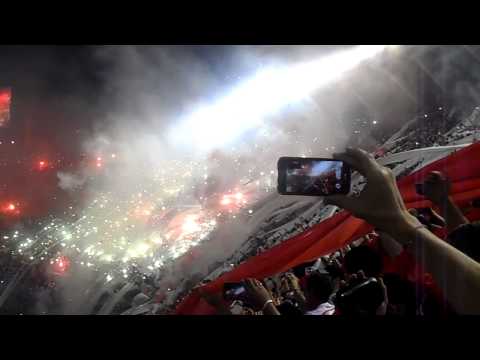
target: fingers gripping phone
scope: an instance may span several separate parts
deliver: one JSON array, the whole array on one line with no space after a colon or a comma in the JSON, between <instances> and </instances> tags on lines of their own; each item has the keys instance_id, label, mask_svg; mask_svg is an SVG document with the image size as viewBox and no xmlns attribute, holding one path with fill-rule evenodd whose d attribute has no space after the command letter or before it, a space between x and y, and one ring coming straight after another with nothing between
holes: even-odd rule
<instances>
[{"instance_id":1,"label":"fingers gripping phone","mask_svg":"<svg viewBox=\"0 0 480 360\"><path fill-rule=\"evenodd\" d=\"M339 194L349 194L351 183L351 169L347 164L340 160L320 158L281 157L278 162L278 192L283 195L325 196Z\"/></svg>"},{"instance_id":2,"label":"fingers gripping phone","mask_svg":"<svg viewBox=\"0 0 480 360\"><path fill-rule=\"evenodd\" d=\"M355 284L351 284L337 293L334 299L334 302L342 314L349 315L358 314L356 315L365 314L374 314L377 309L385 299L383 289L379 282L374 278L370 278L365 281Z\"/></svg>"}]
</instances>

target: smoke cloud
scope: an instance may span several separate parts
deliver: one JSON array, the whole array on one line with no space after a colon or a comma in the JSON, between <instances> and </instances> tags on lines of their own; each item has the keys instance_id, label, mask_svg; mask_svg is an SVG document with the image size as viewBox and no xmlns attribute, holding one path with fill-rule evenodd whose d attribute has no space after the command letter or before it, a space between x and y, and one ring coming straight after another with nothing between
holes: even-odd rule
<instances>
[{"instance_id":1,"label":"smoke cloud","mask_svg":"<svg viewBox=\"0 0 480 360\"><path fill-rule=\"evenodd\" d=\"M318 156L327 155L333 146L342 147L348 136L341 122L331 127L333 109L315 98L307 99L298 105L272 117L260 127L250 130L235 141L206 153L192 153L188 146L179 147L169 141L167 134L177 121L229 91L263 66L289 62L275 54L267 55L261 54L260 48L247 47L234 49L231 60L224 62L240 76L232 75L230 79L222 78L204 57L200 58L193 49L186 47L143 47L123 46L100 48L93 54L105 65L99 74L106 85L101 98L103 117L95 123L93 133L84 140L83 147L86 160L81 169L73 173L58 172L59 187L70 192L82 188L87 197L86 204L96 204L104 198L108 198L105 208L99 209L93 205L79 211L79 215L94 219L95 227L102 233L104 220L110 220L112 211L130 212L131 197L143 195L143 204L152 203L155 207L147 211L158 212L161 206L177 211L175 216L182 218L182 208L219 206L215 196L261 180L261 186L250 196L249 201L256 201L268 195L262 189L275 186L276 162L279 156ZM211 241L201 245L198 256L187 266L173 256L163 273L159 287L166 288L194 275L205 276L212 264L225 260L250 234L243 217L220 223L210 236ZM80 312L86 309L71 305L73 297L76 304L82 304L82 294L75 289L89 289L93 279L77 269L78 275L73 274L63 288L62 296L69 311ZM131 229L129 236L134 240L130 247L136 249L143 244L145 237L162 236L161 231L144 228ZM175 182L183 189L173 195L162 194L162 200L152 199L149 194L170 191ZM92 244L91 238L77 240L83 250ZM150 262L137 257L136 262L145 271ZM169 180L162 183L151 182L160 176ZM101 278L111 274L112 270L106 266ZM104 244L105 253L114 249ZM117 274L112 282L120 280ZM319 56L322 49L317 49Z\"/></svg>"},{"instance_id":2,"label":"smoke cloud","mask_svg":"<svg viewBox=\"0 0 480 360\"><path fill-rule=\"evenodd\" d=\"M211 234L194 245L193 256L185 246L167 241L166 233L175 239L175 231L192 230L191 217L199 216L199 222L209 223L216 216L220 195L236 190L244 192L249 200L244 210L255 207L255 203L275 198L276 160L281 156L326 156L359 139L373 149L381 135L397 130L419 112L438 106L465 108L468 114L479 101L480 68L478 64L479 48L470 46L402 46L399 51L372 59L301 101L269 117L233 140L201 152L186 143L181 146L172 142L169 135L179 122L200 108L210 105L261 70L271 67L292 65L334 53L350 46L103 46L89 48L88 59L95 64L86 75L77 64L88 60L65 54L61 59L74 65L64 86L56 86L62 78L58 59L47 52L34 62L34 67L16 83L12 83L15 99L18 89L28 90L31 106L17 105L16 118L22 112L25 119L43 119L24 126L34 151L49 158L58 151L66 164L80 152L83 156L77 169L69 171L67 166L57 173L55 180L59 188L68 193L65 209L65 228L52 235L61 245L68 235L78 246L84 265L76 264L62 286L63 311L69 313L89 313L103 292L114 293L116 284L126 281L121 271L132 263L143 271L161 271L159 278L161 288L175 287L184 280L204 276L214 264L223 262L250 234L246 216L218 220L214 227L201 229ZM13 59L4 65L5 74L24 74L24 65ZM31 178L16 177L10 182L18 184L22 194L31 188ZM152 245L162 249L164 258L149 256ZM9 159L19 148L11 146L3 150ZM96 261L101 263L96 272L85 264ZM46 311L48 295L38 306L40 312ZM32 191L53 199L49 191ZM68 84L77 84L78 91L68 91ZM140 225L130 223L123 218L135 218ZM419 74L425 74L423 85L419 83ZM80 149L73 143L82 138ZM38 80L35 74L48 74ZM194 259L183 261L187 255Z\"/></svg>"},{"instance_id":3,"label":"smoke cloud","mask_svg":"<svg viewBox=\"0 0 480 360\"><path fill-rule=\"evenodd\" d=\"M249 130L233 141L204 153L196 152L187 145L180 147L169 141L168 134L178 121L232 89L260 69L273 65L286 64L326 54L338 48L304 47L234 47L224 61L225 72L219 72L215 59L189 47L155 47L115 46L97 49L94 55L104 65L98 74L106 85L101 96L104 116L96 123L92 135L87 138L83 146L88 162L76 173L58 173L59 187L69 191L84 187L91 202L109 200L104 209L84 209L83 213L100 221L107 220L114 211L131 212L132 196L141 197L143 205L152 203L153 207L143 211L155 213L162 207L174 210L175 217L190 216L181 209L213 206L204 200L240 188L244 184L260 183L251 199L260 200L269 195L263 189L275 187L276 161L281 156L328 156L351 141L354 120L360 116L371 124L372 120L384 121L386 127L398 126L398 121L408 121L415 110L415 85L410 80L412 76L398 60L376 59L347 74L337 82L312 94L309 98L274 115L257 127ZM206 275L211 264L225 260L249 235L244 218L240 217L217 224L210 236L212 242L199 243L200 254L185 267L182 258L165 251L171 262L165 261L161 283L165 289L195 274ZM144 238L163 237L163 230L145 228L129 230L134 242L130 245L135 249L144 245ZM70 280L64 294L65 300L77 296L74 289L87 287L86 281L91 282L91 277L79 276ZM138 258L136 264L146 270L149 261ZM150 194L161 194L161 200L151 198ZM367 136L371 128L361 129ZM107 266L104 275L110 275L111 271ZM87 247L90 240L85 240L83 247ZM165 177L166 181L151 182Z\"/></svg>"},{"instance_id":4,"label":"smoke cloud","mask_svg":"<svg viewBox=\"0 0 480 360\"><path fill-rule=\"evenodd\" d=\"M61 172L58 172L57 174L59 181L58 186L63 190L68 191L72 191L76 190L80 188L84 185L86 181L86 177L77 174Z\"/></svg>"}]
</instances>

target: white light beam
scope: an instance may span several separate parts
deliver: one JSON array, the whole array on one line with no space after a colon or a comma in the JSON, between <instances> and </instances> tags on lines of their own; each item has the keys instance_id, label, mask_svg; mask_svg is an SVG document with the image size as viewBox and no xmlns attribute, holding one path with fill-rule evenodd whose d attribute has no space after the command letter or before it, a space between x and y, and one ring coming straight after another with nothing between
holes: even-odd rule
<instances>
[{"instance_id":1,"label":"white light beam","mask_svg":"<svg viewBox=\"0 0 480 360\"><path fill-rule=\"evenodd\" d=\"M169 139L173 144L189 147L195 150L208 150L228 144L247 130L257 127L268 117L281 110L286 106L304 99L315 90L335 80L364 61L373 57L392 45L362 45L346 50L337 52L329 56L292 66L275 67L259 72L251 79L241 84L229 94L212 105L202 107L187 118L182 120L172 128L169 134Z\"/></svg>"}]
</instances>

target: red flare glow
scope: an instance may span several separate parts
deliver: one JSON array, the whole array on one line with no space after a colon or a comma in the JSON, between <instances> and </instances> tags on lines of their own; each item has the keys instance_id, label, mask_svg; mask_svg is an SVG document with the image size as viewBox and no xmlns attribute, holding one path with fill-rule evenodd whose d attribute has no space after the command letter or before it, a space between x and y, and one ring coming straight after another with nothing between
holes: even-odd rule
<instances>
[{"instance_id":1,"label":"red flare glow","mask_svg":"<svg viewBox=\"0 0 480 360\"><path fill-rule=\"evenodd\" d=\"M20 213L18 206L18 205L12 202L10 202L5 204L0 208L0 212L6 215L19 215Z\"/></svg>"},{"instance_id":2,"label":"red flare glow","mask_svg":"<svg viewBox=\"0 0 480 360\"><path fill-rule=\"evenodd\" d=\"M40 160L38 163L38 167L37 165L38 170L42 171L46 169L48 166L48 162L44 160Z\"/></svg>"},{"instance_id":3,"label":"red flare glow","mask_svg":"<svg viewBox=\"0 0 480 360\"><path fill-rule=\"evenodd\" d=\"M62 257L57 258L52 266L52 269L55 275L63 275L69 270L70 266L70 262L69 258L65 256L60 256Z\"/></svg>"}]
</instances>

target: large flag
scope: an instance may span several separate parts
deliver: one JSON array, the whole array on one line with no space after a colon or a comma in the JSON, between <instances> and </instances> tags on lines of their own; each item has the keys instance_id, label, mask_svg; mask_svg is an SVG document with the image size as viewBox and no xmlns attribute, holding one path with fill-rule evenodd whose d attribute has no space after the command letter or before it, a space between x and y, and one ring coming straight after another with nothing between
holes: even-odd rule
<instances>
[{"instance_id":1,"label":"large flag","mask_svg":"<svg viewBox=\"0 0 480 360\"><path fill-rule=\"evenodd\" d=\"M344 211L320 223L307 231L284 242L259 255L248 260L229 272L224 274L214 281L205 285L202 289L212 293L221 291L225 282L236 282L248 278L262 279L288 270L297 265L317 259L322 256L329 254L343 247L350 242L360 238L371 231L372 227L364 221L354 217L345 211ZM431 206L430 202L416 193L415 188L415 183L420 182L431 171L442 171L451 179L452 183L451 193L455 202L460 206L466 206L471 200L480 198L480 142L467 147L433 163L410 175L400 180L398 185L407 208L419 208ZM176 310L176 314L211 314L215 311L199 296L197 291L194 291L178 305ZM480 220L480 214L477 210L470 214L470 220Z\"/></svg>"},{"instance_id":2,"label":"large flag","mask_svg":"<svg viewBox=\"0 0 480 360\"><path fill-rule=\"evenodd\" d=\"M10 120L10 116L11 96L11 89L9 88L0 88L0 127L3 127L7 125Z\"/></svg>"}]
</instances>

